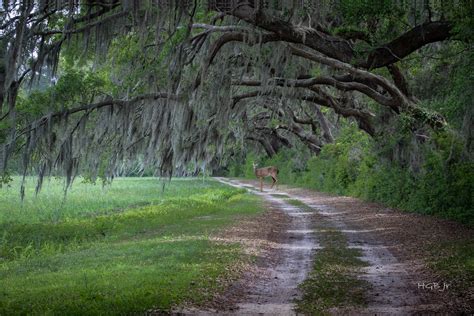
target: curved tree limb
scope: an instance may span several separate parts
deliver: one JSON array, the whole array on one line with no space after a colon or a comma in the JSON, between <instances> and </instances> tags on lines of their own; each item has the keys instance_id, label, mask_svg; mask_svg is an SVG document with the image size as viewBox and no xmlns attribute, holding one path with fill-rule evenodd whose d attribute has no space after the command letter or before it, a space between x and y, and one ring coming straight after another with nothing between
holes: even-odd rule
<instances>
[{"instance_id":1,"label":"curved tree limb","mask_svg":"<svg viewBox=\"0 0 474 316\"><path fill-rule=\"evenodd\" d=\"M384 77L380 76L365 70L359 69L347 63L337 60L333 58L327 57L315 52L310 51L306 49L298 47L294 45L289 45L290 48L293 54L334 68L346 71L364 80L371 81L376 84L382 87L396 100L401 103L400 108L410 103L408 99L397 87Z\"/></svg>"},{"instance_id":2,"label":"curved tree limb","mask_svg":"<svg viewBox=\"0 0 474 316\"><path fill-rule=\"evenodd\" d=\"M227 13L265 30L277 34L281 40L286 42L302 44L323 54L330 57L346 63L350 63L356 61L355 66L370 69L380 68L399 61L413 52L427 44L444 40L450 37L453 29L452 23L448 21L427 22L421 25L416 26L387 44L381 45L370 52L361 58L358 57L350 42L341 37L338 37L321 32L313 28L298 26L277 17L271 16L263 10L256 10L249 5L241 5Z\"/></svg>"},{"instance_id":3,"label":"curved tree limb","mask_svg":"<svg viewBox=\"0 0 474 316\"><path fill-rule=\"evenodd\" d=\"M364 60L356 63L356 66L371 69L380 68L398 62L415 51L427 44L445 40L449 38L453 29L453 24L448 21L438 21L432 22L430 21L417 26L388 43L372 50Z\"/></svg>"},{"instance_id":4,"label":"curved tree limb","mask_svg":"<svg viewBox=\"0 0 474 316\"><path fill-rule=\"evenodd\" d=\"M397 111L396 103L391 99L384 96L368 86L358 82L342 82L331 76L321 76L317 77L312 77L305 79L297 79L275 78L269 79L267 85L274 85L286 87L303 87L307 88L312 86L323 85L330 86L342 91L350 91L354 90L363 93L382 105L388 106ZM247 86L262 86L262 84L259 80L245 79L244 80L236 81L232 84Z\"/></svg>"},{"instance_id":5,"label":"curved tree limb","mask_svg":"<svg viewBox=\"0 0 474 316\"><path fill-rule=\"evenodd\" d=\"M314 93L301 95L285 95L286 97L298 100L311 102L325 107L332 108L336 113L345 117L351 117L356 119L363 130L373 137L375 134L375 129L372 125L372 119L375 115L369 112L362 110L353 108L345 107L337 100L320 89L314 86L307 88ZM255 90L232 97L233 107L234 107L242 100L262 96L269 96L280 97L284 94L278 91L265 91Z\"/></svg>"}]
</instances>

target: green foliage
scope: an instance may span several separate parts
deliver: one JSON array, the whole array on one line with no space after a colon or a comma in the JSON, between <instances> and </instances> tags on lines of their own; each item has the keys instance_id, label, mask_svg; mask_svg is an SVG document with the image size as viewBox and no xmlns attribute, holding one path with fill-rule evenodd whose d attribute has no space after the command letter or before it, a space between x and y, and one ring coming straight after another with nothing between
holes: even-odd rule
<instances>
[{"instance_id":1,"label":"green foliage","mask_svg":"<svg viewBox=\"0 0 474 316\"><path fill-rule=\"evenodd\" d=\"M344 19L345 23L333 30L336 34L344 33L349 34L355 31L361 33L366 34L366 40L362 42L357 42L356 51L362 51L370 49L370 45L375 45L392 39L393 35L398 31L402 30L406 21L406 9L395 2L390 0L377 1L377 0L346 0L338 2L337 9Z\"/></svg>"},{"instance_id":2,"label":"green foliage","mask_svg":"<svg viewBox=\"0 0 474 316\"><path fill-rule=\"evenodd\" d=\"M223 288L218 280L233 277L232 267L248 259L237 245L217 243L209 239L209 234L235 222L236 218L258 214L261 208L257 198L239 190L208 180L174 180L168 183L168 191L162 193L155 179L117 179L109 190L103 191L100 186L85 185L89 192L70 192L74 199L67 199L63 205L64 209L73 208L82 197L85 203L79 204L75 213L70 212L68 217L58 216L56 221L35 217L30 219L14 216L21 211L31 215L37 212L50 213L50 207L37 208L31 204L26 204L22 210L19 203L7 209L2 202L0 212L5 219L12 215L8 222L3 221L0 230L0 314L60 314L77 315L130 314L141 313L152 308L167 311L173 306L185 302L203 303ZM42 192L56 203L63 199L61 182L56 182ZM91 203L100 196L105 207ZM142 206L138 206L134 196L143 196ZM122 202L122 208L111 208L113 202Z\"/></svg>"},{"instance_id":3,"label":"green foliage","mask_svg":"<svg viewBox=\"0 0 474 316\"><path fill-rule=\"evenodd\" d=\"M236 163L231 163L229 167L229 169L228 176L233 177L243 177L244 175L244 169L242 164Z\"/></svg>"},{"instance_id":4,"label":"green foliage","mask_svg":"<svg viewBox=\"0 0 474 316\"><path fill-rule=\"evenodd\" d=\"M412 137L402 128L392 136L381 139L372 139L353 125L347 125L341 132L335 143L325 145L319 155L311 157L302 171L294 168L296 162L289 158L297 154L290 151L283 151L271 159L264 160L265 165L273 164L280 169L279 182L293 184L331 193L357 196L366 200L379 202L406 210L435 215L452 219L474 226L474 209L473 205L474 179L474 162L465 160L463 142L454 133L442 132L435 134L430 142L412 147ZM398 154L404 150L409 153L407 158ZM409 160L414 158L415 162Z\"/></svg>"},{"instance_id":5,"label":"green foliage","mask_svg":"<svg viewBox=\"0 0 474 316\"><path fill-rule=\"evenodd\" d=\"M243 167L243 173L244 177L249 178L254 178L255 176L253 165L255 162L258 166L259 164L259 160L258 160L256 155L252 153L249 153L246 157L245 163Z\"/></svg>"},{"instance_id":6,"label":"green foliage","mask_svg":"<svg viewBox=\"0 0 474 316\"><path fill-rule=\"evenodd\" d=\"M131 33L126 35L115 38L112 42L108 52L107 61L105 68L110 75L115 85L112 90L112 95L119 95L127 91L137 94L145 92L147 79L145 76L145 65L153 70L157 71L157 79L161 78L162 70L158 70L150 61L149 54L147 50L142 47L139 35Z\"/></svg>"},{"instance_id":7,"label":"green foliage","mask_svg":"<svg viewBox=\"0 0 474 316\"><path fill-rule=\"evenodd\" d=\"M472 43L474 39L474 2L469 0L462 0L452 6L445 6L444 8L447 12L448 18L455 22L454 28L454 32L456 32L456 38L461 40Z\"/></svg>"},{"instance_id":8,"label":"green foliage","mask_svg":"<svg viewBox=\"0 0 474 316\"><path fill-rule=\"evenodd\" d=\"M14 180L8 172L6 172L2 174L0 178L0 189L5 185L10 185L10 183Z\"/></svg>"},{"instance_id":9,"label":"green foliage","mask_svg":"<svg viewBox=\"0 0 474 316\"><path fill-rule=\"evenodd\" d=\"M448 75L441 78L440 89L432 95L429 102L425 102L425 106L435 110L444 115L452 125L457 128L461 127L463 123L464 115L472 106L472 101L474 97L474 92L472 88L474 85L474 74L472 70L474 67L474 53L470 52L461 56L452 67ZM445 54L450 54L466 49L461 45L453 45ZM447 64L441 63L434 65L433 71L442 73Z\"/></svg>"},{"instance_id":10,"label":"green foliage","mask_svg":"<svg viewBox=\"0 0 474 316\"><path fill-rule=\"evenodd\" d=\"M19 114L24 118L37 118L52 111L54 112L72 107L82 103L85 104L92 103L95 97L102 93L107 89L108 83L105 73L98 71L91 71L88 69L83 69L72 67L67 67L59 74L59 78L56 84L43 90L34 90L29 93L23 92L18 97L16 108Z\"/></svg>"},{"instance_id":11,"label":"green foliage","mask_svg":"<svg viewBox=\"0 0 474 316\"><path fill-rule=\"evenodd\" d=\"M132 32L114 38L107 52L107 57L103 66L103 70L110 76L110 80L115 84L110 87L109 93L114 96L121 96L126 93L129 96L143 94L155 89L164 90L173 80L172 75L169 71L169 67L170 59L178 44L185 40L188 33L187 28L183 27L178 29L171 33L162 32L159 36L163 42L159 44L156 43L157 36L154 31L147 32L143 34ZM200 18L205 19L209 16L200 11ZM162 45L158 51L157 47Z\"/></svg>"},{"instance_id":12,"label":"green foliage","mask_svg":"<svg viewBox=\"0 0 474 316\"><path fill-rule=\"evenodd\" d=\"M356 0L358 1L350 0L344 0L339 2L339 8L345 18L352 22L357 22L371 18L377 17L378 18L392 14L398 8L397 4L393 1L389 0Z\"/></svg>"}]
</instances>

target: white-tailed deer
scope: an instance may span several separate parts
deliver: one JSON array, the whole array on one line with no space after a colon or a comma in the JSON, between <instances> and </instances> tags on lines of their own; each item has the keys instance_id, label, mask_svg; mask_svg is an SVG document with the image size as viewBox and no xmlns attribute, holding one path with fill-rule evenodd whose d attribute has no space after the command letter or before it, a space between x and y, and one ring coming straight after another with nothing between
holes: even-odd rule
<instances>
[{"instance_id":1,"label":"white-tailed deer","mask_svg":"<svg viewBox=\"0 0 474 316\"><path fill-rule=\"evenodd\" d=\"M259 178L260 182L260 191L263 191L263 180L264 178L269 176L271 177L273 182L272 181L271 189L278 181L277 176L279 171L277 167L272 166L261 168L257 168L257 166L254 161L253 166L254 172L257 178Z\"/></svg>"}]
</instances>

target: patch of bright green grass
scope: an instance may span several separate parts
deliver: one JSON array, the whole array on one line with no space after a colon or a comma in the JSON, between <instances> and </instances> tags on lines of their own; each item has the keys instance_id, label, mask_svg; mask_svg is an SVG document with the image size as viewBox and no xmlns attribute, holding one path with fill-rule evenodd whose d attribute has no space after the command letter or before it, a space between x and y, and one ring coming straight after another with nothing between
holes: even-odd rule
<instances>
[{"instance_id":1,"label":"patch of bright green grass","mask_svg":"<svg viewBox=\"0 0 474 316\"><path fill-rule=\"evenodd\" d=\"M368 282L357 278L357 273L360 268L367 264L359 258L363 255L359 249L352 249L348 248L348 242L346 237L337 228L333 227L321 216L315 222L315 227L319 232L317 236L319 242L322 249L316 252L313 264L313 268L308 277L300 286L303 292L302 298L297 301L297 308L299 312L308 315L319 315L328 313L329 309L335 307L364 306L366 301L366 293L369 287ZM292 199L287 201L293 205L308 211L315 211L310 207L298 200Z\"/></svg>"},{"instance_id":2,"label":"patch of bright green grass","mask_svg":"<svg viewBox=\"0 0 474 316\"><path fill-rule=\"evenodd\" d=\"M141 184L139 180L118 179L109 190L118 182L124 198L117 192L106 198L108 206L113 205L119 200L131 202L118 209L102 208L98 212L84 206L96 205L91 197L83 196L87 201L80 201L77 209L59 220L51 221L47 218L35 217L29 222L21 216L15 221L1 224L0 249L0 315L19 314L57 314L78 315L139 313L149 309L167 310L184 302L201 303L207 301L222 288L221 280L233 277L233 268L247 259L238 244L221 244L211 241L209 235L235 222L243 216L254 216L263 210L258 198L242 190L225 186L214 181L190 180L173 180L170 184L171 192L162 194L152 202L131 195L142 193L134 188L144 188L154 186L156 182L146 179ZM55 188L56 195L49 192L53 199L62 200L61 188ZM69 210L74 209L75 199L71 202L68 197L64 205ZM136 201L147 202L145 206L133 206ZM132 183L128 193L125 189L127 181ZM23 209L24 212L36 212L32 209Z\"/></svg>"},{"instance_id":3,"label":"patch of bright green grass","mask_svg":"<svg viewBox=\"0 0 474 316\"><path fill-rule=\"evenodd\" d=\"M52 178L44 180L43 188L39 195L35 196L36 177L27 177L24 202L20 201L20 177L14 177L13 182L8 186L3 186L0 190L0 223L20 222L24 223L41 222L54 222L85 217L118 212L128 208L160 203L169 198L185 197L190 195L205 194L214 188L222 188L223 185L214 181L184 178L171 181L154 178L116 178L111 185L107 185L84 183L81 178L76 179L65 198L63 189L64 179L60 178Z\"/></svg>"},{"instance_id":4,"label":"patch of bright green grass","mask_svg":"<svg viewBox=\"0 0 474 316\"><path fill-rule=\"evenodd\" d=\"M290 197L289 196L285 194L269 194L272 196L278 198L286 199Z\"/></svg>"},{"instance_id":5,"label":"patch of bright green grass","mask_svg":"<svg viewBox=\"0 0 474 316\"><path fill-rule=\"evenodd\" d=\"M297 199L287 199L286 201L290 204L294 206L299 207L305 210L306 211L310 211L308 212L314 211L313 209L303 202Z\"/></svg>"}]
</instances>

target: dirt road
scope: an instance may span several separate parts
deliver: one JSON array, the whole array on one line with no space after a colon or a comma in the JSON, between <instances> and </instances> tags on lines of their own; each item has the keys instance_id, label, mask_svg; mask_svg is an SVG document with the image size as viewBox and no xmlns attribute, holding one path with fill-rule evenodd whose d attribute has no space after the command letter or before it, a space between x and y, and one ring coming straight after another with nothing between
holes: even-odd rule
<instances>
[{"instance_id":1,"label":"dirt road","mask_svg":"<svg viewBox=\"0 0 474 316\"><path fill-rule=\"evenodd\" d=\"M222 182L232 186L250 189L267 201L267 205L278 210L288 217L287 229L279 233L279 242L272 246L279 251L279 260L275 266L268 266L262 270L264 278L254 278L255 282L241 302L237 303L235 314L246 315L293 315L295 307L293 301L301 295L297 286L304 281L311 268L311 261L314 249L318 248L315 236L311 230L309 216L312 215L299 208L291 205L283 199L274 196L268 192L264 193L256 191L250 186L234 180L218 179Z\"/></svg>"},{"instance_id":2,"label":"dirt road","mask_svg":"<svg viewBox=\"0 0 474 316\"><path fill-rule=\"evenodd\" d=\"M469 303L472 293L467 293L466 297L459 298L459 293L428 289L423 285L440 281L426 266L426 258L430 254L425 241L445 240L453 237L452 231L456 231L457 238L472 240L474 236L472 231L457 224L429 217L401 212L348 197L339 197L303 189L284 187L274 190L267 189L262 193L257 190L259 184L255 181L215 178L223 183L236 187L245 188L262 197L272 211L268 215L267 222L262 218L258 224L262 228L254 227L253 240L261 240L265 253L252 271L245 273L241 280L229 288L224 297L214 310L186 310L181 313L193 315L296 315L294 301L302 296L298 287L305 279L312 267L312 259L318 255L318 229L314 229L315 215L324 217L325 221L343 233L348 241L348 247L360 250L367 265L359 271L358 278L367 281L370 285L370 290L366 293L367 307L344 306L330 309L333 314L368 315L397 315L439 313L454 313L471 309ZM287 202L291 199L301 201L307 208L297 207ZM251 239L249 236L241 236L244 243Z\"/></svg>"}]
</instances>

